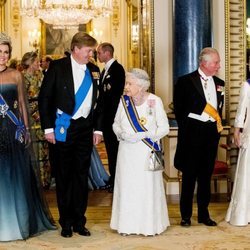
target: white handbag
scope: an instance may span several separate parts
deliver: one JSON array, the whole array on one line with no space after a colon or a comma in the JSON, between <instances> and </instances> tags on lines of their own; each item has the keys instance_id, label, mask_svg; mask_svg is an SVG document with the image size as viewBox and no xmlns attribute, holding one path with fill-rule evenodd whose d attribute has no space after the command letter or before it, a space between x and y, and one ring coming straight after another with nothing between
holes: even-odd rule
<instances>
[{"instance_id":1,"label":"white handbag","mask_svg":"<svg viewBox=\"0 0 250 250\"><path fill-rule=\"evenodd\" d=\"M160 151L155 151L157 150L152 149L150 154L148 168L147 170L150 171L162 171L164 170L164 166L163 153L160 149Z\"/></svg>"}]
</instances>

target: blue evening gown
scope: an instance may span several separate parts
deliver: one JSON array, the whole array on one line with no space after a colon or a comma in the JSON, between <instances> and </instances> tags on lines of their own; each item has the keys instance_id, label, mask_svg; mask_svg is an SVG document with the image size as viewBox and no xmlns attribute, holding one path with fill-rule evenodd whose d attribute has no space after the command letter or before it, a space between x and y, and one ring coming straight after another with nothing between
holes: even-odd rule
<instances>
[{"instance_id":1,"label":"blue evening gown","mask_svg":"<svg viewBox=\"0 0 250 250\"><path fill-rule=\"evenodd\" d=\"M21 119L21 115L18 106L18 92L16 84L0 84L0 95L4 98L4 102L0 102L0 241L8 241L22 239L26 239L39 233L46 230L55 229L50 213L40 189L39 170L31 159L31 146L27 148L22 140L19 140L17 132L17 127L9 115L8 111L12 111L17 118Z\"/></svg>"},{"instance_id":2,"label":"blue evening gown","mask_svg":"<svg viewBox=\"0 0 250 250\"><path fill-rule=\"evenodd\" d=\"M88 181L89 189L94 190L94 189L98 189L106 185L109 179L109 176L106 171L102 163L98 152L95 146L93 146L93 148L91 156L91 165L89 171L89 176Z\"/></svg>"}]
</instances>

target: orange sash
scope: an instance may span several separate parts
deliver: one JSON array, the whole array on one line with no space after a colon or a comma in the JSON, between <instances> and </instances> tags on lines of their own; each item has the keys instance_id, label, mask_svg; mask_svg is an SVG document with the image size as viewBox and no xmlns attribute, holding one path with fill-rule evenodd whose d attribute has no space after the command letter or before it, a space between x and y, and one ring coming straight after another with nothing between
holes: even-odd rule
<instances>
[{"instance_id":1,"label":"orange sash","mask_svg":"<svg viewBox=\"0 0 250 250\"><path fill-rule=\"evenodd\" d=\"M207 103L204 110L203 111L216 120L217 126L217 130L219 133L223 130L223 126L222 125L220 116L218 112L211 104Z\"/></svg>"}]
</instances>

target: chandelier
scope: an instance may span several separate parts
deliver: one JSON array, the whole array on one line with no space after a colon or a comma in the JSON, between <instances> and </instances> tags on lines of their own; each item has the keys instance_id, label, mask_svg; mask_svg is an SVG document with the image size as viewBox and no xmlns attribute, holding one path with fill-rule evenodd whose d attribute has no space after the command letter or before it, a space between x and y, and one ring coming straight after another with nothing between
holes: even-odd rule
<instances>
[{"instance_id":1,"label":"chandelier","mask_svg":"<svg viewBox=\"0 0 250 250\"><path fill-rule=\"evenodd\" d=\"M112 12L112 0L21 0L21 15L32 17L36 17L42 19L45 23L53 25L53 29L64 29L77 28L81 24L86 24L91 20L95 18L109 16Z\"/></svg>"}]
</instances>

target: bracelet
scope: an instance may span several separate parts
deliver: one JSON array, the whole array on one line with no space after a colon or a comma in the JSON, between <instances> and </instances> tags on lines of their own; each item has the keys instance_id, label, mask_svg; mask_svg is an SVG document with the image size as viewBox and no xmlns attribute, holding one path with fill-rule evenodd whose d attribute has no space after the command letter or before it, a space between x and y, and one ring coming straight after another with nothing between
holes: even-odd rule
<instances>
[{"instance_id":1,"label":"bracelet","mask_svg":"<svg viewBox=\"0 0 250 250\"><path fill-rule=\"evenodd\" d=\"M31 129L28 127L25 129L28 131Z\"/></svg>"}]
</instances>

